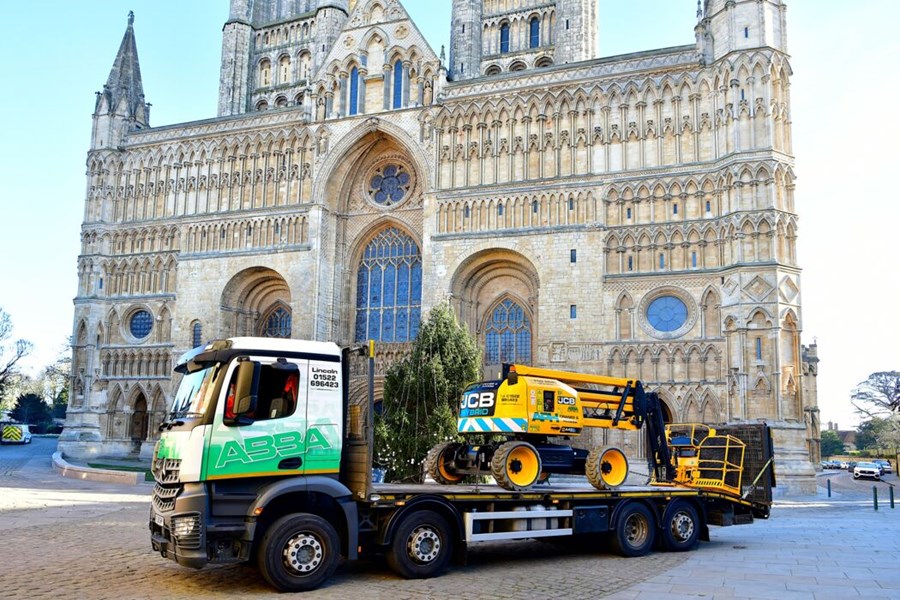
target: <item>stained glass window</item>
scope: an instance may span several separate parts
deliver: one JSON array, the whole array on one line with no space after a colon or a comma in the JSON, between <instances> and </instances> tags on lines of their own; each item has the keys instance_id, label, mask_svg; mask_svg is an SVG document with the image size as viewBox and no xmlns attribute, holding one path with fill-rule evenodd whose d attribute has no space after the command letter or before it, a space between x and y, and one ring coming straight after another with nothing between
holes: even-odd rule
<instances>
[{"instance_id":1,"label":"stained glass window","mask_svg":"<svg viewBox=\"0 0 900 600\"><path fill-rule=\"evenodd\" d=\"M146 338L151 332L153 325L153 319L150 313L145 310L141 310L134 313L130 320L129 326L131 334L138 339Z\"/></svg>"},{"instance_id":2,"label":"stained glass window","mask_svg":"<svg viewBox=\"0 0 900 600\"><path fill-rule=\"evenodd\" d=\"M353 116L359 114L359 73L358 68L354 67L351 71L350 78L349 105L349 115Z\"/></svg>"},{"instance_id":3,"label":"stained glass window","mask_svg":"<svg viewBox=\"0 0 900 600\"><path fill-rule=\"evenodd\" d=\"M500 32L500 53L506 53L510 51L510 26L507 22L501 25Z\"/></svg>"},{"instance_id":4,"label":"stained glass window","mask_svg":"<svg viewBox=\"0 0 900 600\"><path fill-rule=\"evenodd\" d=\"M391 206L402 201L409 192L411 184L411 177L409 173L404 167L392 164L383 167L378 170L370 182L370 195L377 204L384 206Z\"/></svg>"},{"instance_id":5,"label":"stained glass window","mask_svg":"<svg viewBox=\"0 0 900 600\"><path fill-rule=\"evenodd\" d=\"M674 296L661 296L653 301L648 307L646 316L648 321L657 331L664 332L672 332L678 330L687 322L688 314L687 307L683 301Z\"/></svg>"},{"instance_id":6,"label":"stained glass window","mask_svg":"<svg viewBox=\"0 0 900 600\"><path fill-rule=\"evenodd\" d=\"M393 67L393 108L398 109L402 108L403 88L403 66L401 61L397 60Z\"/></svg>"},{"instance_id":7,"label":"stained glass window","mask_svg":"<svg viewBox=\"0 0 900 600\"><path fill-rule=\"evenodd\" d=\"M192 327L192 347L194 348L199 347L202 343L202 326L200 322L195 322Z\"/></svg>"},{"instance_id":8,"label":"stained glass window","mask_svg":"<svg viewBox=\"0 0 900 600\"><path fill-rule=\"evenodd\" d=\"M291 335L292 321L291 313L286 308L279 306L270 312L263 322L263 328L261 335L265 337L289 339Z\"/></svg>"},{"instance_id":9,"label":"stained glass window","mask_svg":"<svg viewBox=\"0 0 900 600\"><path fill-rule=\"evenodd\" d=\"M355 331L355 341L374 340L384 342L408 342L414 340L418 333L421 315L422 275L422 259L420 249L410 236L393 227L380 232L366 247L357 277L357 309Z\"/></svg>"},{"instance_id":10,"label":"stained glass window","mask_svg":"<svg viewBox=\"0 0 900 600\"><path fill-rule=\"evenodd\" d=\"M485 329L485 359L488 364L511 363L530 364L532 360L531 342L532 338L531 323L523 308L512 300L506 299L495 308Z\"/></svg>"}]
</instances>

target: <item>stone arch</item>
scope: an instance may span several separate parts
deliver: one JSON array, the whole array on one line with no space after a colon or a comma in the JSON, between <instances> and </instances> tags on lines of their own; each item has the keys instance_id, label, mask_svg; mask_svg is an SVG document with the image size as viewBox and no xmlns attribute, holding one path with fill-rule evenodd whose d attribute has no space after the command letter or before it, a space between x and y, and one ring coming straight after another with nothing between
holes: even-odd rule
<instances>
[{"instance_id":1,"label":"stone arch","mask_svg":"<svg viewBox=\"0 0 900 600\"><path fill-rule=\"evenodd\" d=\"M468 256L457 266L451 279L450 289L454 308L461 322L466 324L476 336L481 346L485 347L486 341L484 327L492 310L506 299L511 299L521 306L530 323L531 329L531 344L535 347L538 329L537 312L540 280L533 261L519 252L501 248L487 248Z\"/></svg>"},{"instance_id":2,"label":"stone arch","mask_svg":"<svg viewBox=\"0 0 900 600\"><path fill-rule=\"evenodd\" d=\"M272 269L261 267L251 267L240 272L232 277L223 290L220 302L220 332L223 337L254 335L258 332L263 317L270 314L275 306L291 307L291 291L284 277Z\"/></svg>"}]
</instances>

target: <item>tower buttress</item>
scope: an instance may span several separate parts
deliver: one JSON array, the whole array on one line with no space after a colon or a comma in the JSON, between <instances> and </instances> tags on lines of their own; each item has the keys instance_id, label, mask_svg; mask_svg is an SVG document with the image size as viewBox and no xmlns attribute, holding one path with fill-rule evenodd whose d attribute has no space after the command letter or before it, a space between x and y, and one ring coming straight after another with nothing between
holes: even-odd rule
<instances>
[{"instance_id":1,"label":"tower buttress","mask_svg":"<svg viewBox=\"0 0 900 600\"><path fill-rule=\"evenodd\" d=\"M253 0L231 0L229 19L224 26L220 78L220 86L218 116L228 116L247 112L250 81L250 59L252 39L252 27L251 22L253 6Z\"/></svg>"},{"instance_id":2,"label":"tower buttress","mask_svg":"<svg viewBox=\"0 0 900 600\"><path fill-rule=\"evenodd\" d=\"M128 25L106 83L97 96L93 120L91 150L116 149L129 132L149 127L149 116L150 106L145 100L134 31L134 12L129 12Z\"/></svg>"},{"instance_id":3,"label":"tower buttress","mask_svg":"<svg viewBox=\"0 0 900 600\"><path fill-rule=\"evenodd\" d=\"M452 80L459 81L481 76L483 3L481 0L453 0L452 13L449 75Z\"/></svg>"}]
</instances>

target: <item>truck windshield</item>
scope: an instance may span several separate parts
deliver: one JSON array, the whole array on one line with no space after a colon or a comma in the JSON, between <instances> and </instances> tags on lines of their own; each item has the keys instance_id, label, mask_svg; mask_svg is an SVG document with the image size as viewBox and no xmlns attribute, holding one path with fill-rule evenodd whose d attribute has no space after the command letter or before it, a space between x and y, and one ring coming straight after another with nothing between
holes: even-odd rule
<instances>
[{"instance_id":1,"label":"truck windshield","mask_svg":"<svg viewBox=\"0 0 900 600\"><path fill-rule=\"evenodd\" d=\"M213 385L221 367L219 364L211 367L185 375L180 384L173 405L171 418L194 418L204 416L211 402L215 386Z\"/></svg>"}]
</instances>

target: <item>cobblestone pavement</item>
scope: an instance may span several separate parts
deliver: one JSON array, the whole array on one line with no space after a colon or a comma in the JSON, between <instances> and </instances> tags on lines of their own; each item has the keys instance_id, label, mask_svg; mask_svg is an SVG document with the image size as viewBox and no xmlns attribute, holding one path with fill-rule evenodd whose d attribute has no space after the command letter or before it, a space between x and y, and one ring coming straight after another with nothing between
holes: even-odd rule
<instances>
[{"instance_id":1,"label":"cobblestone pavement","mask_svg":"<svg viewBox=\"0 0 900 600\"><path fill-rule=\"evenodd\" d=\"M326 586L302 598L431 599L570 599L607 597L615 600L776 598L780 600L841 598L900 598L900 575L894 567L900 563L900 511L888 507L886 482L878 484L881 504L877 512L872 509L871 482L855 482L835 473L835 495L779 501L770 520L747 526L712 529L712 541L687 554L656 553L639 559L624 559L607 554L581 555L545 542L517 542L477 545L470 551L469 567L455 567L438 579L410 582L396 577L380 562L345 563ZM4 567L0 573L0 589L5 597L103 599L256 597L279 598L250 567L234 566L195 571L183 568L151 552L147 531L150 485L124 486L60 478L49 467L56 441L36 438L32 447L0 447L0 528Z\"/></svg>"},{"instance_id":2,"label":"cobblestone pavement","mask_svg":"<svg viewBox=\"0 0 900 600\"><path fill-rule=\"evenodd\" d=\"M0 446L0 532L4 557L0 585L5 597L37 599L42 598L124 599L155 598L217 598L222 597L285 598L273 592L253 568L232 566L195 571L183 568L151 551L147 526L150 484L130 487L61 478L51 471L50 460L55 441L36 438L31 448ZM482 545L470 551L468 567L454 567L439 579L407 581L393 575L381 561L345 563L327 585L303 598L430 599L454 598L515 599L549 598L594 599L667 572L685 561L688 555L659 553L637 559L625 559L608 554L580 555L564 547L542 542L509 542Z\"/></svg>"}]
</instances>

